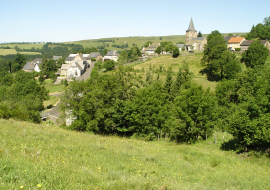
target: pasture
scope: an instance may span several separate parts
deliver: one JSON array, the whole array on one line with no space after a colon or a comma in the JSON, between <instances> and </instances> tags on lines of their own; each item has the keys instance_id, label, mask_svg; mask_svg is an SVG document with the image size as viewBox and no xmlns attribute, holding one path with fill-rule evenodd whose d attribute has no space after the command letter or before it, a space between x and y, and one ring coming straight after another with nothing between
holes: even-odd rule
<instances>
[{"instance_id":1,"label":"pasture","mask_svg":"<svg viewBox=\"0 0 270 190\"><path fill-rule=\"evenodd\" d=\"M178 58L174 58L173 59L171 55L162 55L137 65L133 66L134 69L142 71L143 75L143 79L144 81L146 77L146 73L150 70L150 64L151 66L151 70L153 75L153 79L155 79L159 76L160 80L161 80L165 81L166 75L166 71L171 67L175 78L180 68L183 64L185 62L189 63L189 68L192 75L192 80L205 88L209 87L211 91L214 91L217 84L218 83L207 80L206 75L201 74L200 72L203 68L201 64L202 54L195 54L197 55L179 56Z\"/></svg>"},{"instance_id":2,"label":"pasture","mask_svg":"<svg viewBox=\"0 0 270 190\"><path fill-rule=\"evenodd\" d=\"M1 49L0 47L0 55L4 55L3 56L11 54L18 54L16 53L31 55L42 54L38 52L18 52L14 49Z\"/></svg>"},{"instance_id":3,"label":"pasture","mask_svg":"<svg viewBox=\"0 0 270 190\"><path fill-rule=\"evenodd\" d=\"M236 154L233 148L233 142L230 147L224 148L222 140L224 135L226 145L232 137L226 133L217 133L217 144L213 143L215 139L211 138L207 141L201 141L195 144L178 144L166 141L163 137L160 141L148 142L136 139L113 136L103 136L65 130L58 127L44 124L38 125L26 122L0 119L0 189L115 189L218 189L270 189L270 159L263 156L259 158L245 154Z\"/></svg>"}]
</instances>

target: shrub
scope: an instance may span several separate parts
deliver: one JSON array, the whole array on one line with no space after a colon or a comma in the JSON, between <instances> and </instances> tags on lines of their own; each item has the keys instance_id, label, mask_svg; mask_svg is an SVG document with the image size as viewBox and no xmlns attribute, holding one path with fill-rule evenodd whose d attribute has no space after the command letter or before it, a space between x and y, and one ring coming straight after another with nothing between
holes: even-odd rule
<instances>
[{"instance_id":1,"label":"shrub","mask_svg":"<svg viewBox=\"0 0 270 190\"><path fill-rule=\"evenodd\" d=\"M242 48L235 48L235 51L239 52L241 49Z\"/></svg>"}]
</instances>

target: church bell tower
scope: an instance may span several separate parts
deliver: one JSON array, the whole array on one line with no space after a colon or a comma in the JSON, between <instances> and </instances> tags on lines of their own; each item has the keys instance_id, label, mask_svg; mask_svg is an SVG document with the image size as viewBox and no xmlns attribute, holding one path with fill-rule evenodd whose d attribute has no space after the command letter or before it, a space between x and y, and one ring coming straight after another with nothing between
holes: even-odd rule
<instances>
[{"instance_id":1,"label":"church bell tower","mask_svg":"<svg viewBox=\"0 0 270 190\"><path fill-rule=\"evenodd\" d=\"M197 36L197 31L195 30L192 18L191 19L188 30L186 30L186 43L185 41L186 45L190 40L191 42L192 38L196 38Z\"/></svg>"}]
</instances>

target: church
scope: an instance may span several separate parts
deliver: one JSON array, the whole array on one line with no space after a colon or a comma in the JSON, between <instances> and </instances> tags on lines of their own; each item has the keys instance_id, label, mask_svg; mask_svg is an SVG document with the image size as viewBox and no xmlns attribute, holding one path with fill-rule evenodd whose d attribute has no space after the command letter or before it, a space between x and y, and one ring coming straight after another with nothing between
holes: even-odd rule
<instances>
[{"instance_id":1,"label":"church","mask_svg":"<svg viewBox=\"0 0 270 190\"><path fill-rule=\"evenodd\" d=\"M189 26L187 31L186 29L186 38L185 45L186 51L199 50L204 50L204 45L207 44L207 39L204 37L197 37L197 31L195 29L192 18L191 19Z\"/></svg>"}]
</instances>

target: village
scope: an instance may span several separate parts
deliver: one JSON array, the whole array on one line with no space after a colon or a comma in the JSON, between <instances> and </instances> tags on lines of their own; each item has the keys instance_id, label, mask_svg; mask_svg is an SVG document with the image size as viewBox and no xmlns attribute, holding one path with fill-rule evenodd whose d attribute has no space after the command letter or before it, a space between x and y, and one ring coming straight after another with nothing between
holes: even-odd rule
<instances>
[{"instance_id":1,"label":"village","mask_svg":"<svg viewBox=\"0 0 270 190\"><path fill-rule=\"evenodd\" d=\"M96 61L100 60L103 62L107 60L112 60L117 62L119 55L116 50L108 50L107 54L103 58L100 52L92 52L89 54L84 54L80 53L74 54L70 54L65 60L65 64L63 64L59 70L59 79L62 79L75 77L79 77L85 73L88 68L93 68ZM196 52L202 52L204 49L204 47L207 43L207 37L198 37L198 33L194 26L193 20L191 19L188 29L186 31L186 37L185 44L173 44L179 48L179 52L187 52L191 53ZM227 49L234 52L245 52L254 40L246 40L245 37L235 36L227 36L223 38L227 41ZM158 53L156 53L157 48L162 44L159 43L149 43L149 47L143 47L141 51L142 55L139 60L145 60L152 57L158 56ZM40 72L41 70L42 58L37 58L30 62L27 62L23 68L24 71L29 72L33 71ZM261 44L262 44L270 50L270 44L268 40L261 40ZM59 56L55 55L52 59L56 61L63 56ZM160 54L169 54L172 52L166 52L164 48Z\"/></svg>"}]
</instances>

